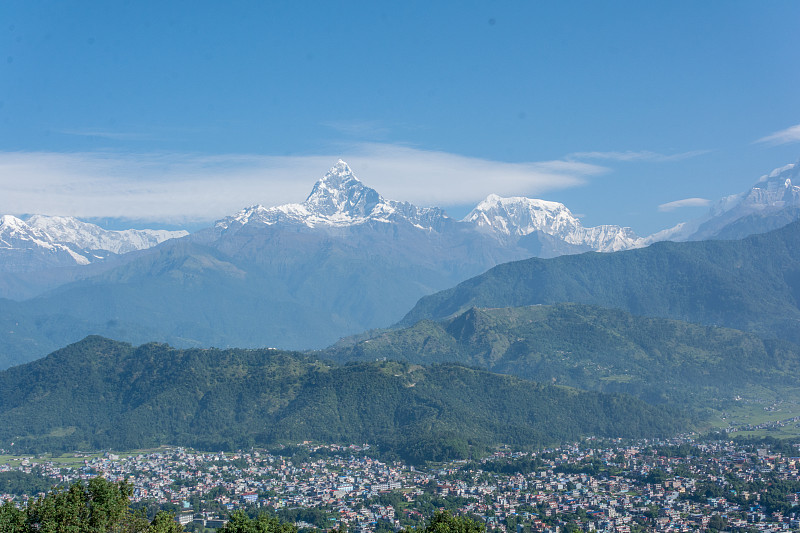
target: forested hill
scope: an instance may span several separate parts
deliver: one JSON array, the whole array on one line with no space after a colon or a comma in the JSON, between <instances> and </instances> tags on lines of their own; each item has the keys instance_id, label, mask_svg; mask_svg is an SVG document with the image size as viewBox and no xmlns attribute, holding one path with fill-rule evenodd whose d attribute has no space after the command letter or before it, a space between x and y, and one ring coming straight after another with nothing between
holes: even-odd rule
<instances>
[{"instance_id":1,"label":"forested hill","mask_svg":"<svg viewBox=\"0 0 800 533\"><path fill-rule=\"evenodd\" d=\"M365 339L346 339L319 354L336 361L372 361L383 358L422 364L454 362L521 377L605 392L627 392L650 402L669 402L698 408L729 402L737 396L762 396L769 390L776 396L797 395L800 372L800 346L782 340L765 340L754 335L731 329L697 325L668 319L638 317L623 311L579 304L558 304L515 308L471 309L443 321L424 320L406 329L374 331Z\"/></svg>"},{"instance_id":2,"label":"forested hill","mask_svg":"<svg viewBox=\"0 0 800 533\"><path fill-rule=\"evenodd\" d=\"M503 264L447 290L422 298L400 323L409 326L424 318L433 319L448 317L473 307L511 307L572 302L622 309L637 315L670 318L691 322L724 326L800 343L800 220L778 230L737 241L670 242L656 243L646 248L606 254L592 253L548 259L531 259Z\"/></svg>"},{"instance_id":3,"label":"forested hill","mask_svg":"<svg viewBox=\"0 0 800 533\"><path fill-rule=\"evenodd\" d=\"M206 449L224 449L306 440L353 443L370 442L411 460L464 457L470 445L481 447L497 444L540 445L591 435L621 437L643 437L672 434L687 427L687 420L674 409L650 406L630 396L605 394L541 384L454 365L423 366L389 362L358 363L340 366L295 353L267 350L176 349L159 343L135 347L99 337L89 337L40 360L0 372L0 447L18 451L114 448L127 449L163 444L188 445Z\"/></svg>"}]
</instances>

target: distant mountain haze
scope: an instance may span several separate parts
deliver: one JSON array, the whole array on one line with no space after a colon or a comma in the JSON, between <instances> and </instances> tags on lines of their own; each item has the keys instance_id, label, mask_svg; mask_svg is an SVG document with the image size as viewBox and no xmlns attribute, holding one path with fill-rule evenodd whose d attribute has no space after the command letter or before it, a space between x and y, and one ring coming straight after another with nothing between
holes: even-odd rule
<instances>
[{"instance_id":1,"label":"distant mountain haze","mask_svg":"<svg viewBox=\"0 0 800 533\"><path fill-rule=\"evenodd\" d=\"M607 254L591 253L547 259L535 258L498 265L481 275L465 281L450 289L422 298L401 323L408 327L423 319L442 319L462 313L472 307L513 307L571 302L621 309L636 315L676 319L689 322L728 327L800 343L800 220L780 229L734 241L662 242L644 248Z\"/></svg>"},{"instance_id":2,"label":"distant mountain haze","mask_svg":"<svg viewBox=\"0 0 800 533\"><path fill-rule=\"evenodd\" d=\"M583 229L565 207L555 208L549 203L519 198L502 201L502 212L491 207L498 203L495 196L478 206L464 222L449 218L443 210L388 200L358 180L347 164L340 160L313 188L305 202L275 207L253 206L189 236L169 240L147 250L121 256L111 268L23 302L0 302L11 322L0 336L3 366L29 360L89 334L101 334L133 342L162 341L181 346L271 346L300 349L323 347L346 335L397 322L422 296L448 287L506 261L538 255L546 256L581 252L597 245L613 249L615 238L598 238ZM629 230L608 226L601 233L627 235ZM497 227L515 228L510 236L497 231Z\"/></svg>"},{"instance_id":3,"label":"distant mountain haze","mask_svg":"<svg viewBox=\"0 0 800 533\"><path fill-rule=\"evenodd\" d=\"M3 217L0 233L0 293L23 301L0 300L0 368L27 361L93 333L133 342L163 341L179 346L321 348L344 336L397 323L422 297L453 286L502 263L534 257L549 258L589 251L611 252L608 269L615 268L617 252L643 247L655 237L640 238L629 228L610 225L586 228L563 204L520 197L503 198L491 194L461 221L450 218L442 209L389 200L361 182L345 162L339 161L317 182L304 202L273 207L252 206L193 234L146 230L108 231L68 217ZM797 198L792 182L797 166L787 166L764 177L750 192L728 201L701 225L727 235L775 225L792 218ZM650 305L652 290L667 298L674 287L643 282L627 303L619 301L628 289L589 300L564 289L546 302L578 301L685 320L727 325L768 335L792 318L775 308L754 319L743 306L736 321L723 320L724 313L697 313L675 303L663 312ZM722 265L710 266L697 259L697 279L712 278ZM700 291L734 294L744 289L707 285ZM675 231L671 238L688 238L695 233ZM779 313L778 322L768 325L770 313ZM609 269L604 277L627 275ZM642 272L630 272L630 280L642 278ZM582 286L589 281L571 280L570 285ZM502 306L535 303L520 300ZM429 316L414 310L408 317Z\"/></svg>"}]
</instances>

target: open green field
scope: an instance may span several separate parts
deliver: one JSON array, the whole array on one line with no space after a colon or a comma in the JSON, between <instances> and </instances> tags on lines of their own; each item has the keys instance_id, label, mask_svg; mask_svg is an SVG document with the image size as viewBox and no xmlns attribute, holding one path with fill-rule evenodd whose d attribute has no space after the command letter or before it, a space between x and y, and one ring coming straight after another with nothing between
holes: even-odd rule
<instances>
[{"instance_id":1,"label":"open green field","mask_svg":"<svg viewBox=\"0 0 800 533\"><path fill-rule=\"evenodd\" d=\"M32 464L51 463L67 467L82 465L86 460L90 461L104 457L106 453L110 453L121 458L125 458L142 454L146 454L169 451L171 448L166 447L160 448L136 450L124 452L69 452L61 454L47 454L49 453L34 455L26 454L20 455L4 454L0 454L0 465L4 464L8 464L12 466L17 466L26 460Z\"/></svg>"},{"instance_id":2,"label":"open green field","mask_svg":"<svg viewBox=\"0 0 800 533\"><path fill-rule=\"evenodd\" d=\"M800 416L800 402L793 400L785 401L741 402L712 417L709 422L717 429L739 428L732 436L738 435L745 436L770 436L778 438L789 438L800 437L800 421L788 421L789 419ZM782 426L777 423L784 422Z\"/></svg>"}]
</instances>

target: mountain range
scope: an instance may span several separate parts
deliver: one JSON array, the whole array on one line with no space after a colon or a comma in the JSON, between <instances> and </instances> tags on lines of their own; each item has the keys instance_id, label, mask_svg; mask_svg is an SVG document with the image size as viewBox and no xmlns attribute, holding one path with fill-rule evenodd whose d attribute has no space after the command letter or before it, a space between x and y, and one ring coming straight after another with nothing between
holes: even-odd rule
<instances>
[{"instance_id":1,"label":"mountain range","mask_svg":"<svg viewBox=\"0 0 800 533\"><path fill-rule=\"evenodd\" d=\"M34 215L23 219L4 214L0 219L0 297L19 299L33 296L47 289L100 272L99 268L80 268L101 263L123 254L152 247L166 240L188 235L187 231L145 230L132 229L120 231L106 230L96 225L81 221L73 217Z\"/></svg>"},{"instance_id":2,"label":"mountain range","mask_svg":"<svg viewBox=\"0 0 800 533\"><path fill-rule=\"evenodd\" d=\"M556 245L576 253L593 245L613 246L613 238L600 238L585 231L565 207L554 209L548 203L521 198L502 202L505 214L515 213L519 224L512 239L481 221L497 221L497 199L491 198L471 212L472 221L456 221L437 208L420 208L408 203L388 200L358 180L342 160L317 182L305 202L276 207L252 206L199 232L103 262L102 271L21 302L0 301L0 308L9 323L0 335L3 366L35 358L89 334L100 334L132 342L145 342L155 339L181 346L212 346L321 348L348 334L396 323L420 297L450 286L503 262L555 250ZM534 231L531 222L538 217L553 221L552 234ZM623 228L606 227L601 234L627 233ZM572 235L569 243L554 235Z\"/></svg>"},{"instance_id":3,"label":"mountain range","mask_svg":"<svg viewBox=\"0 0 800 533\"><path fill-rule=\"evenodd\" d=\"M459 222L440 210L386 199L359 181L341 160L315 185L305 202L274 207L253 206L190 235L161 232L108 232L69 218L4 216L0 236L21 275L37 273L20 265L38 261L40 278L56 280L55 272L85 270L72 281L22 301L0 299L0 367L20 365L0 372L0 446L21 451L143 447L166 443L226 449L311 439L328 442L370 442L412 461L458 458L500 444L539 446L586 436L655 437L700 427L707 411L769 396L796 400L800 353L800 221L736 240L737 233L790 221L797 199L793 165L767 175L750 192L722 201L705 219L675 228L671 236L688 242L654 242L614 225L585 229L564 205L538 200L490 196ZM313 355L262 347L321 348L348 334L360 333ZM695 240L708 234L732 240ZM365 331L399 321L393 329ZM143 345L109 340L95 333Z\"/></svg>"},{"instance_id":4,"label":"mountain range","mask_svg":"<svg viewBox=\"0 0 800 533\"><path fill-rule=\"evenodd\" d=\"M711 207L706 215L695 220L683 223L648 237L648 242L663 240L683 241L688 240L731 239L740 239L752 234L763 233L783 226L800 218L800 186L794 184L800 182L800 163L786 165L760 177L756 184L748 191L722 198Z\"/></svg>"},{"instance_id":5,"label":"mountain range","mask_svg":"<svg viewBox=\"0 0 800 533\"><path fill-rule=\"evenodd\" d=\"M450 218L443 210L386 199L357 179L347 164L340 160L314 187L304 202L274 207L253 206L190 235L149 230L112 232L65 217L2 218L0 262L5 264L0 291L23 301L0 300L0 368L33 359L92 333L137 343L159 340L180 346L323 348L341 337L396 323L421 297L449 288L498 264L534 257L548 258L590 251L614 252L642 248L656 237L638 238L631 229L614 226L585 227L563 204L519 197L506 198L490 195L461 221ZM723 235L776 224L790 217L796 197L791 181L798 168L790 165L765 177L748 193L729 200L697 228ZM641 304L627 308L632 312L697 321L716 320L684 309L669 315ZM618 306L613 300L584 298L580 302ZM695 238L685 227L672 232L673 238ZM749 329L741 320L718 323ZM547 302L570 301L555 296Z\"/></svg>"}]
</instances>

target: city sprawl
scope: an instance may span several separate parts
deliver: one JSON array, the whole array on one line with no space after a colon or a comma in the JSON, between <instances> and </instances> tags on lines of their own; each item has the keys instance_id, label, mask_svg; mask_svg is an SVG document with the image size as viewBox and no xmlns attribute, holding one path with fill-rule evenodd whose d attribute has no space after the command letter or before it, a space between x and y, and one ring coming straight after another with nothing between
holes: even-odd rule
<instances>
[{"instance_id":1,"label":"city sprawl","mask_svg":"<svg viewBox=\"0 0 800 533\"><path fill-rule=\"evenodd\" d=\"M53 483L66 484L100 475L111 481L126 479L134 486L133 505L171 509L186 528L221 527L232 510L272 511L304 528L346 527L351 531L393 530L423 524L437 509L473 517L494 531L686 531L711 528L738 531L780 531L800 528L800 452L792 445L773 440L746 441L674 439L669 441L601 442L590 439L572 445L535 452L516 452L504 449L478 461L461 461L422 468L396 461L378 460L369 445L325 446L304 443L279 450L230 453L203 453L180 448L166 448L122 456L110 453L70 457L77 460L67 467L64 458L6 457L0 475L15 472L51 478ZM2 498L23 504L30 496L3 494Z\"/></svg>"}]
</instances>

